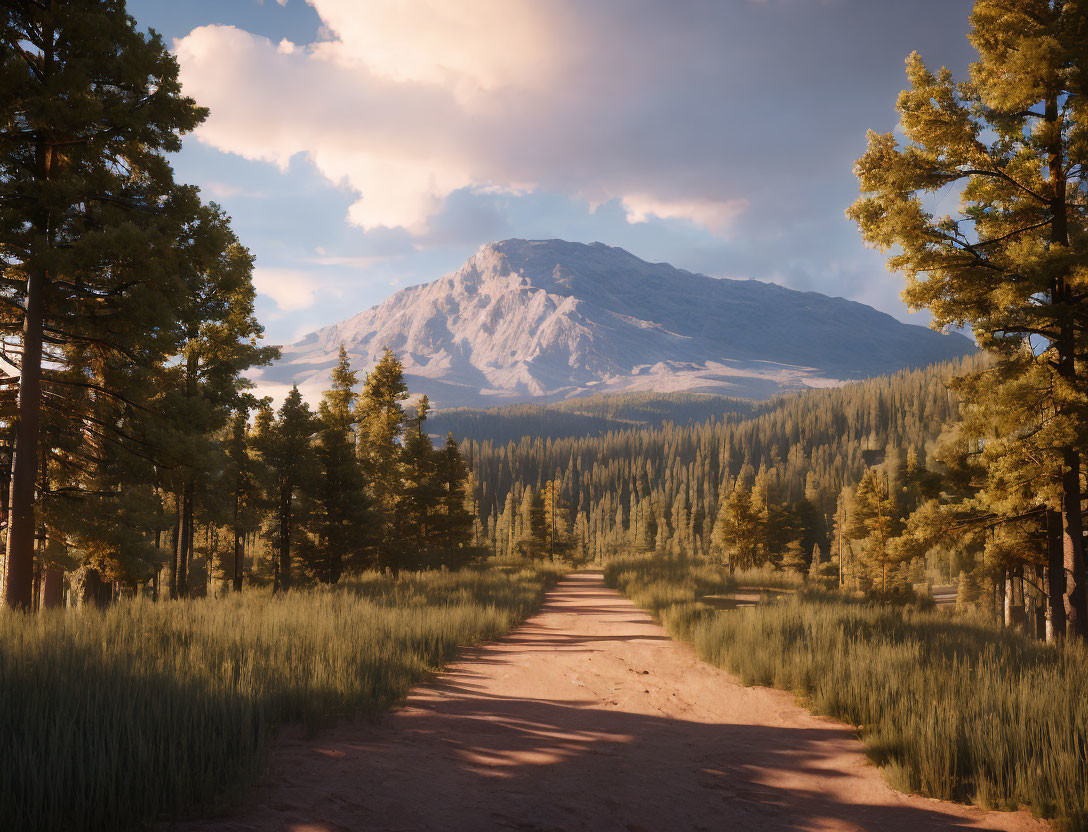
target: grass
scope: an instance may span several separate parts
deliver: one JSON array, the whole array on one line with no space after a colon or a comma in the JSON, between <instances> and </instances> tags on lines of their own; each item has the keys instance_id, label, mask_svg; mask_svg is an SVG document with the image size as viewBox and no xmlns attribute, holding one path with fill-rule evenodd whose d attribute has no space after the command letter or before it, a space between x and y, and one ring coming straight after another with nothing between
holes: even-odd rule
<instances>
[{"instance_id":1,"label":"grass","mask_svg":"<svg viewBox=\"0 0 1088 832\"><path fill-rule=\"evenodd\" d=\"M5 760L0 770L0 826L22 830L125 830L215 804L260 773L275 725L300 721L313 728L338 717L379 712L401 699L415 683L453 658L460 647L498 638L538 606L555 569L506 568L405 574L397 581L372 573L337 588L300 591L277 597L255 591L223 599L160 603L138 600L118 604L106 611L64 610L38 616L0 614L0 746Z\"/></svg>"},{"instance_id":2,"label":"grass","mask_svg":"<svg viewBox=\"0 0 1088 832\"><path fill-rule=\"evenodd\" d=\"M857 725L872 757L893 787L937 798L974 802L990 808L1013 809L1025 806L1038 816L1057 819L1068 829L1088 830L1088 650L1081 644L1048 647L979 619L952 617L939 612L867 603L816 590L806 590L755 606L721 613L700 600L709 592L727 592L741 585L764 585L742 574L730 579L719 569L639 558L615 561L606 569L605 580L658 617L674 637L692 641L702 659L736 673L744 683L771 686L797 693L811 710Z\"/></svg>"}]
</instances>

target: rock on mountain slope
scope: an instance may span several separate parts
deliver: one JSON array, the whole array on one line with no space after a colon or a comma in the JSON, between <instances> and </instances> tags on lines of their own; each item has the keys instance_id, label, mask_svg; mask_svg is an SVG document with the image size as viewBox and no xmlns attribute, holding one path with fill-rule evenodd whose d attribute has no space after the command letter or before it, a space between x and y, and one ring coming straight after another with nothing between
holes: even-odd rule
<instances>
[{"instance_id":1,"label":"rock on mountain slope","mask_svg":"<svg viewBox=\"0 0 1088 832\"><path fill-rule=\"evenodd\" d=\"M325 387L340 344L345 345L356 367L369 370L387 346L403 359L411 392L428 393L439 406L486 406L524 401L552 401L587 394L637 390L710 392L758 398L803 386L823 386L963 355L974 350L968 339L902 323L864 304L750 280L717 279L642 260L624 250L606 245L513 239L485 245L458 270L434 282L401 290L381 304L314 333L283 350L283 358L261 375L261 386L296 383L314 400Z\"/></svg>"}]
</instances>

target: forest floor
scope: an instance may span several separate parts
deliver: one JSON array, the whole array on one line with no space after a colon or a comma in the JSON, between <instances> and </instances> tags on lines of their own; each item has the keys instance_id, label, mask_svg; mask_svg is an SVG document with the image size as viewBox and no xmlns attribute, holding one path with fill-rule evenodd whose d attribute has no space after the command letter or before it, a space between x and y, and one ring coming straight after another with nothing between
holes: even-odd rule
<instances>
[{"instance_id":1,"label":"forest floor","mask_svg":"<svg viewBox=\"0 0 1088 832\"><path fill-rule=\"evenodd\" d=\"M787 692L741 686L735 678L698 660L690 646L673 641L649 617L603 583L599 573L572 574L550 593L541 611L500 642L469 651L445 673L415 691L400 708L378 719L344 722L311 738L299 730L280 733L267 776L227 816L170 825L181 832L343 832L347 830L582 830L632 832L677 830L870 830L885 832L935 830L1042 830L1050 827L1026 814L993 812L901 794L887 786L850 727L807 713Z\"/></svg>"}]
</instances>

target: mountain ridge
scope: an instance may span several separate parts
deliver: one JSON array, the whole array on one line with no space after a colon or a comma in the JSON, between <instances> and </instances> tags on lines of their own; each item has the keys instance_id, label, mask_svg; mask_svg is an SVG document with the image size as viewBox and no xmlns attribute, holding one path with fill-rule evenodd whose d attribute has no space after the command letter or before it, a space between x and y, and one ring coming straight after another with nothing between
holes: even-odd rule
<instances>
[{"instance_id":1,"label":"mountain ridge","mask_svg":"<svg viewBox=\"0 0 1088 832\"><path fill-rule=\"evenodd\" d=\"M458 269L432 282L402 289L384 302L310 334L284 349L282 359L262 374L261 382L298 383L309 397L321 394L341 343L360 369L369 369L387 346L401 357L411 391L430 395L440 407L476 406L553 401L597 393L646 390L701 392L760 398L796 388L830 385L965 355L975 349L968 339L907 324L858 302L756 281L714 278L642 260L624 249L598 244L513 239L484 245Z\"/></svg>"}]
</instances>

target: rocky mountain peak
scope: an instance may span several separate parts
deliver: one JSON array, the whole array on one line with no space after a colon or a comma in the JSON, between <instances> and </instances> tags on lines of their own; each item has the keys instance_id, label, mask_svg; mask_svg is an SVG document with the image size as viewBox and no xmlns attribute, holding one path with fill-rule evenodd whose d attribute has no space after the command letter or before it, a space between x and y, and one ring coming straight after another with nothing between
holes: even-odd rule
<instances>
[{"instance_id":1,"label":"rocky mountain peak","mask_svg":"<svg viewBox=\"0 0 1088 832\"><path fill-rule=\"evenodd\" d=\"M360 369L370 368L387 346L402 357L412 392L427 392L439 406L484 406L521 401L548 401L592 393L638 390L715 392L760 397L803 386L823 386L963 355L974 348L968 339L906 324L863 304L755 281L716 279L641 260L620 247L564 241L510 239L484 245L457 270L431 283L403 289L379 305L316 332L284 350L283 359L263 374L262 383L298 383L308 395L319 396L342 343Z\"/></svg>"}]
</instances>

